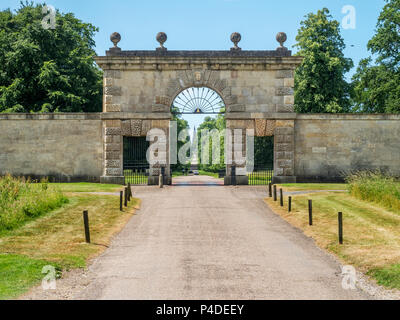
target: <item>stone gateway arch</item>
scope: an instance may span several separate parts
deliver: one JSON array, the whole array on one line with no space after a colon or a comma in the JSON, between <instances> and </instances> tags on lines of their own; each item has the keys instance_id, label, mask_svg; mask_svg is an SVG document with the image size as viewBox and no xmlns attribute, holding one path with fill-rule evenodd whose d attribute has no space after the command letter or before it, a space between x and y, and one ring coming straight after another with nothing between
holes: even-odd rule
<instances>
[{"instance_id":1,"label":"stone gateway arch","mask_svg":"<svg viewBox=\"0 0 400 320\"><path fill-rule=\"evenodd\" d=\"M400 115L388 114L295 114L294 109L294 75L296 67L301 64L303 58L293 55L284 45L286 34L280 32L276 38L279 43L278 49L267 51L243 51L239 46L241 36L237 33L230 35L234 47L224 51L171 51L164 47L167 37L163 32L156 35L160 46L152 51L124 51L117 46L122 37L116 32L110 36L114 46L107 51L105 56L96 57L96 62L104 71L103 112L92 113L14 114L0 114L0 174L9 173L18 176L29 176L35 178L48 177L53 181L88 181L124 184L124 143L138 138L145 147L147 133L154 128L161 129L165 137L166 164L161 167L158 163L150 165L148 183L157 184L160 171L164 169L168 184L171 178L169 152L170 144L175 134L171 129L172 114L171 109L174 99L187 88L208 88L216 92L224 103L227 130L242 129L257 137L274 136L274 183L295 182L327 182L342 181L348 172L359 170L382 170L400 178ZM247 184L247 174L242 170L245 165L233 156L232 163L236 168L235 181L239 184ZM232 177L231 165L227 165L225 183L230 184ZM241 135L233 144L246 140L246 136ZM246 147L245 142L241 146L244 154Z\"/></svg>"},{"instance_id":2,"label":"stone gateway arch","mask_svg":"<svg viewBox=\"0 0 400 320\"><path fill-rule=\"evenodd\" d=\"M274 51L246 51L239 48L240 34L235 33L230 36L235 45L228 51L169 51L163 46L167 36L163 33L156 35L161 47L153 51L123 51L117 45L121 36L116 33L110 37L115 46L108 51L105 57L96 57L96 62L104 71L104 106L103 110L104 142L104 157L102 182L124 182L122 144L122 136L146 136L151 128L161 128L169 138L172 102L184 90L191 87L207 87L217 92L224 102L226 110L227 129L253 129L256 136L275 136L274 182L295 182L294 163L294 120L296 116L293 107L294 70L302 61L301 57L292 56L290 51L282 45L286 39L285 33L279 33L276 38L281 45ZM150 167L149 183L154 184L158 181L159 169L156 165ZM242 171L238 170L236 181L240 184L247 184L247 174L238 175ZM229 183L230 165L228 165L226 183ZM232 165L245 167L245 163L240 165L233 160ZM167 163L166 175L170 176L169 163ZM243 142L243 151L247 148Z\"/></svg>"}]
</instances>

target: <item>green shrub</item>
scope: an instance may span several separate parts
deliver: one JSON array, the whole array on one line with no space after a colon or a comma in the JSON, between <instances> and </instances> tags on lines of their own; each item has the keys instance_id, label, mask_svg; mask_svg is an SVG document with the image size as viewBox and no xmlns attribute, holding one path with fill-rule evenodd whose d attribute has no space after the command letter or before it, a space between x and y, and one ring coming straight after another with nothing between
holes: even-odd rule
<instances>
[{"instance_id":1,"label":"green shrub","mask_svg":"<svg viewBox=\"0 0 400 320\"><path fill-rule=\"evenodd\" d=\"M47 180L42 180L38 183L24 178L15 178L9 175L0 178L0 231L11 230L29 220L37 217L62 206L64 204L68 202L68 200L58 188L50 186L49 185Z\"/></svg>"},{"instance_id":2,"label":"green shrub","mask_svg":"<svg viewBox=\"0 0 400 320\"><path fill-rule=\"evenodd\" d=\"M379 171L373 172L364 171L352 174L347 179L349 192L356 198L376 203L381 205L389 209L400 212L400 182L396 181L396 179Z\"/></svg>"}]
</instances>

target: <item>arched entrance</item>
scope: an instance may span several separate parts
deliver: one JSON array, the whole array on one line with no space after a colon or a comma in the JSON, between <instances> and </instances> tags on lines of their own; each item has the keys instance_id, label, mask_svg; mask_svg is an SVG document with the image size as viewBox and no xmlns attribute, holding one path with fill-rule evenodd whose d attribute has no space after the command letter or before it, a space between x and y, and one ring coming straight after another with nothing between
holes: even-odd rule
<instances>
[{"instance_id":1,"label":"arched entrance","mask_svg":"<svg viewBox=\"0 0 400 320\"><path fill-rule=\"evenodd\" d=\"M296 117L293 108L294 69L303 61L301 57L292 56L290 51L283 46L284 36L280 33L278 37L280 45L276 50L254 51L241 50L236 43L230 50L220 51L170 51L162 46L153 51L123 51L117 46L120 36L113 35L112 40L115 46L108 51L105 56L96 58L97 63L104 71L104 108L101 117L103 121L103 174L101 181L107 183L124 183L123 165L124 161L123 148L126 137L146 137L153 128L164 134L161 154L165 153L165 162L150 164L148 171L148 184L157 184L160 172L164 170L168 183L171 179L170 166L176 156L171 148L171 142L178 135L170 125L173 115L171 105L179 94L190 88L210 88L218 93L225 105L226 128L234 132L240 130L246 134L232 134L232 145L242 145L242 153L246 153L246 136L253 135L257 137L274 136L274 182L295 182L294 125ZM247 163L232 153L230 161L236 168L234 180L239 184L248 184L248 177L245 170ZM210 110L210 106L202 104L201 95L194 99L188 98L188 103L192 105L185 110L192 112ZM230 165L227 165L226 185L232 182ZM155 141L150 141L151 148Z\"/></svg>"},{"instance_id":2,"label":"arched entrance","mask_svg":"<svg viewBox=\"0 0 400 320\"><path fill-rule=\"evenodd\" d=\"M177 145L178 155L177 164L171 164L171 168L174 185L198 184L201 185L223 185L226 170L224 148L226 124L225 115L226 108L223 99L218 92L208 87L201 86L197 87L190 87L182 90L174 99L171 106L173 118L177 123L178 130L178 140ZM185 131L188 131L188 136L185 136Z\"/></svg>"}]
</instances>

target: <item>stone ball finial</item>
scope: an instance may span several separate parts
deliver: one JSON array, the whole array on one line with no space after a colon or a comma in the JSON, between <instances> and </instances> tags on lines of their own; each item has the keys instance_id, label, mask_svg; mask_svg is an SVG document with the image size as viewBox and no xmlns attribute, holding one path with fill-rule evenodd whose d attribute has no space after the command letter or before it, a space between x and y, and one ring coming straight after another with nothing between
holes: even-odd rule
<instances>
[{"instance_id":1,"label":"stone ball finial","mask_svg":"<svg viewBox=\"0 0 400 320\"><path fill-rule=\"evenodd\" d=\"M166 50L165 46L164 48L164 44L167 40L167 36L166 33L162 32L159 32L156 37L156 40L160 43L160 47L156 49L161 50Z\"/></svg>"},{"instance_id":2,"label":"stone ball finial","mask_svg":"<svg viewBox=\"0 0 400 320\"><path fill-rule=\"evenodd\" d=\"M280 44L280 48L286 48L282 45L287 41L287 37L286 33L282 32L280 32L276 35L276 39Z\"/></svg>"},{"instance_id":3,"label":"stone ball finial","mask_svg":"<svg viewBox=\"0 0 400 320\"><path fill-rule=\"evenodd\" d=\"M235 51L242 50L240 49L242 48L238 47L238 43L241 41L241 37L240 33L236 32L235 32L231 34L230 40L234 43L234 47L231 48L231 51Z\"/></svg>"},{"instance_id":4,"label":"stone ball finial","mask_svg":"<svg viewBox=\"0 0 400 320\"><path fill-rule=\"evenodd\" d=\"M117 44L119 43L121 39L121 35L117 32L115 32L111 34L110 39L113 44L114 44L114 48L118 48Z\"/></svg>"}]
</instances>

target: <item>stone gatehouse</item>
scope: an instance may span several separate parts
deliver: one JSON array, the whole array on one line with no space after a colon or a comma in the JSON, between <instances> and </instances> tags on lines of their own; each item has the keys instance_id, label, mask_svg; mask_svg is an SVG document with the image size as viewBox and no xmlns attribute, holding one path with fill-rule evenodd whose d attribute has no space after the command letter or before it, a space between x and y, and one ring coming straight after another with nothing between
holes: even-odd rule
<instances>
[{"instance_id":1,"label":"stone gatehouse","mask_svg":"<svg viewBox=\"0 0 400 320\"><path fill-rule=\"evenodd\" d=\"M232 34L233 48L225 51L169 51L163 46L167 36L160 32L157 37L160 47L153 51L123 51L117 45L121 37L116 33L111 36L114 46L103 56L95 59L104 72L103 112L88 114L0 114L0 174L8 172L16 175L53 176L62 181L84 180L111 183L123 183L123 137L145 137L151 128L160 128L169 139L165 142L168 151L170 136L171 106L176 96L185 89L192 87L207 87L217 92L225 104L227 129L253 129L256 136L274 136L274 182L333 181L342 180L345 172L363 169L384 169L400 177L400 115L328 114L296 114L293 109L294 97L294 71L303 59L290 53L283 45L287 35L281 33L276 37L280 45L275 51L247 51L239 49L240 34ZM150 167L150 183L156 183L160 168L156 165ZM237 182L247 184L246 175L237 171ZM226 183L230 181L230 168L228 164ZM170 177L169 162L167 158L166 175Z\"/></svg>"}]
</instances>

